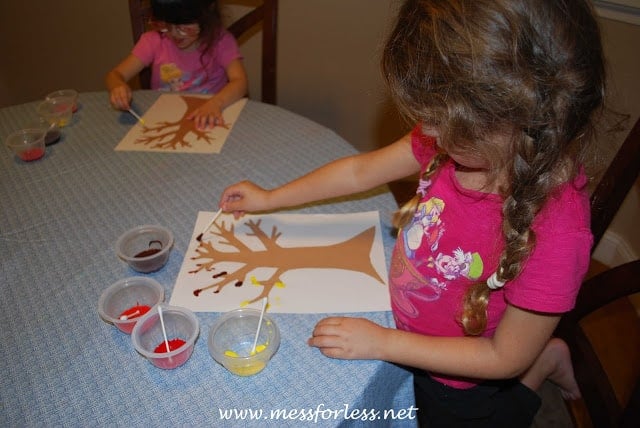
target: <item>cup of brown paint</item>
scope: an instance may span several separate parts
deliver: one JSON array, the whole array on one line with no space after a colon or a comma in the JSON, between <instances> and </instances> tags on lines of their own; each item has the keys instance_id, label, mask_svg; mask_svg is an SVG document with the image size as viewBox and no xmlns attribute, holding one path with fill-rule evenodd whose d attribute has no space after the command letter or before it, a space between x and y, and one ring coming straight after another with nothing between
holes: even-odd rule
<instances>
[{"instance_id":1,"label":"cup of brown paint","mask_svg":"<svg viewBox=\"0 0 640 428\"><path fill-rule=\"evenodd\" d=\"M145 273L153 272L162 268L168 260L174 240L172 232L168 229L162 226L156 225L142 225L133 228L121 235L116 242L115 249L118 257L124 261L133 269L138 272Z\"/></svg>"}]
</instances>

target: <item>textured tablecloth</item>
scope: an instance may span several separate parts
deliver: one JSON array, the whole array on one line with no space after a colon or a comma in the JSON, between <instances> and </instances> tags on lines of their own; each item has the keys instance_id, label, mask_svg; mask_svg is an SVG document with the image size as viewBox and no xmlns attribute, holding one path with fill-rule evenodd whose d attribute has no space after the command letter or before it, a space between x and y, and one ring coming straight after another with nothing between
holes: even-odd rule
<instances>
[{"instance_id":1,"label":"textured tablecloth","mask_svg":"<svg viewBox=\"0 0 640 428\"><path fill-rule=\"evenodd\" d=\"M80 107L59 143L48 147L44 159L23 163L4 146L0 150L0 323L2 331L0 366L0 426L415 426L408 417L384 420L384 412L402 412L414 404L411 374L389 363L374 361L345 361L326 358L305 343L315 323L326 315L271 314L283 334L280 349L264 371L253 377L237 377L227 372L210 357L206 344L210 326L220 313L197 313L201 331L190 361L175 370L159 370L135 352L129 337L99 318L96 308L101 291L117 280L138 274L117 258L113 248L118 235L139 224L160 224L172 229L176 240L168 264L160 271L149 275L164 285L167 302L190 240L198 210L214 210L223 187L246 178L268 187L284 183L332 159L357 152L333 132L320 125L275 106L248 101L220 154L210 155L113 151L135 121L131 115L110 109L106 92L80 94ZM361 196L307 206L291 212L340 213L380 210L387 261L393 244L389 221L395 203L384 187ZM0 109L0 138L36 120L36 102ZM155 100L159 93L143 91L135 93L134 108L143 113ZM358 314L385 325L393 325L390 312ZM285 411L290 419L272 418L272 411ZM375 411L373 422L360 420L373 416L352 411Z\"/></svg>"}]
</instances>

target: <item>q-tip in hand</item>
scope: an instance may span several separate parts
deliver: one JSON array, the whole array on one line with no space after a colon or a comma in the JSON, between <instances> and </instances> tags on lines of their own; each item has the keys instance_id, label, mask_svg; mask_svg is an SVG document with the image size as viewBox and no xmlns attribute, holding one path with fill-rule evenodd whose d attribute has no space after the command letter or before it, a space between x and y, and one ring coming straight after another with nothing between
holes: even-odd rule
<instances>
[{"instance_id":1,"label":"q-tip in hand","mask_svg":"<svg viewBox=\"0 0 640 428\"><path fill-rule=\"evenodd\" d=\"M211 226L220 215L222 212L222 208L220 208L214 215L210 222L207 225L202 231L196 238L196 239L200 243L204 234Z\"/></svg>"},{"instance_id":2,"label":"q-tip in hand","mask_svg":"<svg viewBox=\"0 0 640 428\"><path fill-rule=\"evenodd\" d=\"M137 114L133 109L129 108L128 111L131 114L138 120L140 124L144 126L145 124L145 122L142 117Z\"/></svg>"}]
</instances>

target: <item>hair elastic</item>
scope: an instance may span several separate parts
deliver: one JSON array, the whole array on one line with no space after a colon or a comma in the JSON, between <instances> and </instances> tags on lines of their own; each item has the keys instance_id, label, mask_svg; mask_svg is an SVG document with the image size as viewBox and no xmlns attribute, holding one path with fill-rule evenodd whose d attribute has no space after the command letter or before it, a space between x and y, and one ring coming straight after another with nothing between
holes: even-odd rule
<instances>
[{"instance_id":1,"label":"hair elastic","mask_svg":"<svg viewBox=\"0 0 640 428\"><path fill-rule=\"evenodd\" d=\"M487 280L487 286L492 290L496 290L502 288L505 284L505 282L497 279L497 272L494 272Z\"/></svg>"}]
</instances>

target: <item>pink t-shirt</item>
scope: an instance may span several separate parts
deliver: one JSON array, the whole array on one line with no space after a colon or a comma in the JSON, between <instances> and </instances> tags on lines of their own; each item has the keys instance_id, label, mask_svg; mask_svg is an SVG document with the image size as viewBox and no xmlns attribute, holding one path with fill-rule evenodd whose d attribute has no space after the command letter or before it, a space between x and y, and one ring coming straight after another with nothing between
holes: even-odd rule
<instances>
[{"instance_id":1,"label":"pink t-shirt","mask_svg":"<svg viewBox=\"0 0 640 428\"><path fill-rule=\"evenodd\" d=\"M235 39L228 31L223 30L219 39L203 56L200 49L185 51L179 49L171 39L156 31L150 31L143 34L131 52L147 66L151 66L152 73L151 82L151 88L164 91L179 91L197 93L215 94L228 83L226 72L227 66L234 60L242 57Z\"/></svg>"},{"instance_id":2,"label":"pink t-shirt","mask_svg":"<svg viewBox=\"0 0 640 428\"><path fill-rule=\"evenodd\" d=\"M502 216L502 196L462 188L456 178L454 162L448 161L426 182L421 182L418 191L423 193L420 204L412 220L400 233L393 252L390 271L390 288L392 308L397 327L403 330L434 336L464 336L463 328L458 321L464 293L473 282L484 281L496 271L499 257L504 246L501 230ZM488 324L483 336L492 336L508 304L529 310L550 313L564 313L572 308L581 283L589 264L592 239L590 228L590 210L585 176L582 172L572 183L562 185L550 198L536 218L532 227L536 235L536 245L519 276L501 289L491 293L488 309ZM411 136L414 155L424 170L436 152L434 139L423 135L418 125ZM481 381L433 375L435 379L457 388L468 388Z\"/></svg>"}]
</instances>

